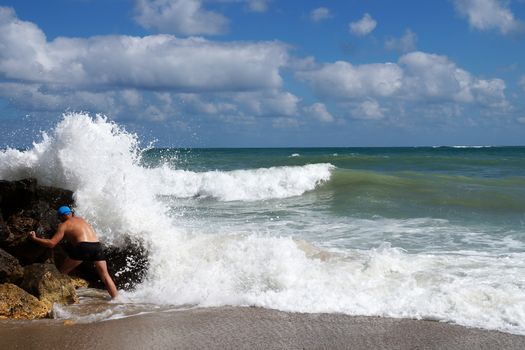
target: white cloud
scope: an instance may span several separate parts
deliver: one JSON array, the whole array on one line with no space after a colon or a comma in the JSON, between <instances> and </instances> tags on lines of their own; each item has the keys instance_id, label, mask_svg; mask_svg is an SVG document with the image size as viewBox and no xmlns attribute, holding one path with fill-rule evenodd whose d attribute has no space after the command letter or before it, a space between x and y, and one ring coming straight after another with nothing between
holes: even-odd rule
<instances>
[{"instance_id":1,"label":"white cloud","mask_svg":"<svg viewBox=\"0 0 525 350\"><path fill-rule=\"evenodd\" d=\"M280 117L282 118L277 118L272 122L272 126L275 128L295 128L299 126L299 123L297 119L293 118Z\"/></svg>"},{"instance_id":2,"label":"white cloud","mask_svg":"<svg viewBox=\"0 0 525 350\"><path fill-rule=\"evenodd\" d=\"M280 70L289 66L288 46L278 42L215 42L200 38L179 39L171 35L155 35L143 37L119 36L99 36L85 39L60 37L48 42L44 33L33 23L19 20L13 10L0 6L0 67L0 98L5 98L11 104L24 111L61 111L65 109L84 110L129 118L138 118L161 121L181 114L216 116L225 120L248 119L252 116L277 117L297 115L299 100L297 96L282 90L282 80Z\"/></svg>"},{"instance_id":3,"label":"white cloud","mask_svg":"<svg viewBox=\"0 0 525 350\"><path fill-rule=\"evenodd\" d=\"M177 94L177 97L181 103L184 109L189 111L192 113L197 113L211 115L216 115L220 114L231 113L235 114L238 110L236 105L225 101L227 100L223 97L219 99L215 99L211 96L207 96L205 97L200 94L188 93Z\"/></svg>"},{"instance_id":4,"label":"white cloud","mask_svg":"<svg viewBox=\"0 0 525 350\"><path fill-rule=\"evenodd\" d=\"M279 70L288 62L288 47L279 42L234 42L226 43L214 42L199 38L179 39L169 35L158 35L142 37L120 36L100 36L86 39L68 38L58 38L49 42L42 31L32 23L19 20L10 9L0 8L0 46L4 48L0 54L0 76L16 81L22 81L30 83L44 83L56 87L99 89L126 88L137 89L170 90L184 92L209 91L253 91L280 88L282 81Z\"/></svg>"},{"instance_id":5,"label":"white cloud","mask_svg":"<svg viewBox=\"0 0 525 350\"><path fill-rule=\"evenodd\" d=\"M371 120L376 119L380 119L384 117L384 113L387 109L382 108L377 101L373 100L365 100L357 105L354 109L351 110L351 113L354 118L361 119L366 119Z\"/></svg>"},{"instance_id":6,"label":"white cloud","mask_svg":"<svg viewBox=\"0 0 525 350\"><path fill-rule=\"evenodd\" d=\"M140 93L136 90L132 89L127 89L120 92L121 96L128 106L134 107L139 106L142 102L142 97Z\"/></svg>"},{"instance_id":7,"label":"white cloud","mask_svg":"<svg viewBox=\"0 0 525 350\"><path fill-rule=\"evenodd\" d=\"M385 43L385 48L389 50L399 51L403 53L416 50L417 35L407 28L404 35L400 38L388 38Z\"/></svg>"},{"instance_id":8,"label":"white cloud","mask_svg":"<svg viewBox=\"0 0 525 350\"><path fill-rule=\"evenodd\" d=\"M353 22L349 24L349 28L350 32L354 34L354 35L363 36L367 35L375 29L377 25L377 22L367 13L365 13L362 19L358 20L360 21Z\"/></svg>"},{"instance_id":9,"label":"white cloud","mask_svg":"<svg viewBox=\"0 0 525 350\"><path fill-rule=\"evenodd\" d=\"M334 121L335 119L326 108L325 104L321 103L315 103L311 105L304 107L304 111L310 116L322 122L326 122L329 123Z\"/></svg>"},{"instance_id":10,"label":"white cloud","mask_svg":"<svg viewBox=\"0 0 525 350\"><path fill-rule=\"evenodd\" d=\"M324 7L320 7L315 9L310 12L310 19L314 22L319 22L330 18L334 16L332 15L331 11L328 8Z\"/></svg>"},{"instance_id":11,"label":"white cloud","mask_svg":"<svg viewBox=\"0 0 525 350\"><path fill-rule=\"evenodd\" d=\"M518 119L517 117L517 121L520 123L525 124L525 117L519 117Z\"/></svg>"},{"instance_id":12,"label":"white cloud","mask_svg":"<svg viewBox=\"0 0 525 350\"><path fill-rule=\"evenodd\" d=\"M267 11L268 9L268 4L270 0L250 0L248 3L248 10L252 12L257 12L262 13Z\"/></svg>"},{"instance_id":13,"label":"white cloud","mask_svg":"<svg viewBox=\"0 0 525 350\"><path fill-rule=\"evenodd\" d=\"M522 27L522 23L515 18L514 15L508 7L508 1L488 0L454 0L455 7L459 14L468 18L470 26L476 29L481 30L497 29L503 34L508 34L517 31Z\"/></svg>"},{"instance_id":14,"label":"white cloud","mask_svg":"<svg viewBox=\"0 0 525 350\"><path fill-rule=\"evenodd\" d=\"M403 83L404 87L403 92L405 96L418 100L437 101L448 101L466 103L477 102L483 105L492 106L506 103L504 92L506 87L504 82L500 79L485 80L476 78L466 71L458 67L445 56L443 56L421 52L413 52L400 57L399 64L403 69L405 77Z\"/></svg>"},{"instance_id":15,"label":"white cloud","mask_svg":"<svg viewBox=\"0 0 525 350\"><path fill-rule=\"evenodd\" d=\"M226 32L228 27L228 19L221 14L205 10L202 5L202 0L135 0L135 20L143 27L165 33L169 33L189 35L195 35L199 34L210 35L222 34Z\"/></svg>"},{"instance_id":16,"label":"white cloud","mask_svg":"<svg viewBox=\"0 0 525 350\"><path fill-rule=\"evenodd\" d=\"M390 96L397 92L402 86L403 73L400 67L394 63L374 64L364 64L359 66L355 66L345 61L338 61L332 64L326 64L320 68L308 71L298 72L297 77L301 80L308 82L319 95L332 98L341 99L348 99L365 97L370 95L377 96Z\"/></svg>"},{"instance_id":17,"label":"white cloud","mask_svg":"<svg viewBox=\"0 0 525 350\"><path fill-rule=\"evenodd\" d=\"M102 112L115 115L121 112L123 103L117 103L122 96L114 92L67 91L63 92L50 91L46 89L40 84L24 84L8 82L0 83L0 96L9 100L9 103L23 110L40 111L44 112L63 111L66 109L81 110L88 109L93 112Z\"/></svg>"},{"instance_id":18,"label":"white cloud","mask_svg":"<svg viewBox=\"0 0 525 350\"><path fill-rule=\"evenodd\" d=\"M518 82L518 84L523 90L524 92L525 90L525 75L521 76L521 77Z\"/></svg>"},{"instance_id":19,"label":"white cloud","mask_svg":"<svg viewBox=\"0 0 525 350\"><path fill-rule=\"evenodd\" d=\"M298 97L288 92L272 91L265 92L242 92L233 95L232 99L245 110L249 113L258 116L278 115L283 116L295 116L298 111L298 104L300 100Z\"/></svg>"},{"instance_id":20,"label":"white cloud","mask_svg":"<svg viewBox=\"0 0 525 350\"><path fill-rule=\"evenodd\" d=\"M423 103L439 102L464 103L476 103L482 106L498 108L505 108L509 106L504 93L506 88L504 81L500 79L482 79L476 78L466 71L460 68L446 57L422 52L413 52L401 56L397 63L388 63L366 64L356 66L344 61L339 61L296 73L297 78L308 83L319 96L336 101L354 101L376 99L395 99L401 101L411 101Z\"/></svg>"}]
</instances>

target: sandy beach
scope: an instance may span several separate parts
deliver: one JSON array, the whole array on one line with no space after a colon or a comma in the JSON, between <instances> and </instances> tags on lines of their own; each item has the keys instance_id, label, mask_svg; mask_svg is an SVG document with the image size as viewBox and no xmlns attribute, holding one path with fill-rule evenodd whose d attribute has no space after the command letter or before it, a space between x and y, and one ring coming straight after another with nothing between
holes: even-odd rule
<instances>
[{"instance_id":1,"label":"sandy beach","mask_svg":"<svg viewBox=\"0 0 525 350\"><path fill-rule=\"evenodd\" d=\"M55 320L33 321L0 321L0 348L5 350L16 349L230 349L525 349L525 337L494 331L467 328L440 322L372 317L357 317L333 314L311 314L289 313L259 308L221 307L152 313L120 319L93 323L79 324Z\"/></svg>"}]
</instances>

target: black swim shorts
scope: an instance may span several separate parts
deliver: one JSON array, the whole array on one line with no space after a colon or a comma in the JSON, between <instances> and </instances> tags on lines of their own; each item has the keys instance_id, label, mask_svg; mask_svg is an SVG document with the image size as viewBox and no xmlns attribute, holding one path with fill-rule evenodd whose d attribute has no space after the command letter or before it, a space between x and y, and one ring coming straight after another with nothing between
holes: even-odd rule
<instances>
[{"instance_id":1,"label":"black swim shorts","mask_svg":"<svg viewBox=\"0 0 525 350\"><path fill-rule=\"evenodd\" d=\"M81 242L76 245L72 246L69 251L68 254L71 259L82 261L98 261L105 260L105 255L102 246L99 242Z\"/></svg>"}]
</instances>

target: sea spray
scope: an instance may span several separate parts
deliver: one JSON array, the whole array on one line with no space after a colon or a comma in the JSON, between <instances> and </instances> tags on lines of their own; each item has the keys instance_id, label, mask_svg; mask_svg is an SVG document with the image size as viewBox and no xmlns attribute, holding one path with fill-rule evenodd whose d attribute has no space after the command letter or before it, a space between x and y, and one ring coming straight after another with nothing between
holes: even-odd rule
<instances>
[{"instance_id":1,"label":"sea spray","mask_svg":"<svg viewBox=\"0 0 525 350\"><path fill-rule=\"evenodd\" d=\"M43 184L63 187L75 191L78 214L85 217L92 223L103 240L118 243L123 235L144 239L150 252L150 268L146 280L132 293L123 293L123 298L134 303L211 306L230 305L251 305L300 312L322 312L434 319L485 328L525 334L525 256L520 249L514 252L463 250L425 250L423 245L413 252L380 241L390 241L393 235L404 235L406 241L434 232L424 226L439 226L439 232L457 227L443 220L412 218L408 222L418 227L410 232L400 219L375 218L359 221L351 215L339 215L341 206L333 200L345 182L334 187L332 174L338 169L326 161L303 165L197 172L166 164L150 168L143 165L138 138L103 117L90 117L84 114L69 114L41 141L25 152L9 149L0 152L0 178L13 180L25 177L35 177ZM323 251L306 247L309 243L298 244L297 237L324 214L329 222L337 219L347 236L359 235L362 241L369 231L360 226L382 230L383 235L370 233L374 242L359 249L326 244ZM287 215L286 209L294 207L296 237L265 223L242 225L243 219L259 215L258 206ZM229 226L204 219L206 205L233 205L250 207L250 216L243 216L237 210L228 215L241 218ZM186 197L199 202L191 217L178 215ZM477 232L468 229L455 235L441 234L446 240L471 235L474 240ZM193 221L203 221L208 227L205 235ZM376 186L372 184L359 194L373 193ZM306 150L292 161L308 159ZM322 206L311 208L321 198ZM344 194L350 197L357 186ZM513 237L519 241L521 232L517 232ZM378 223L390 226L384 231Z\"/></svg>"},{"instance_id":2,"label":"sea spray","mask_svg":"<svg viewBox=\"0 0 525 350\"><path fill-rule=\"evenodd\" d=\"M231 201L235 200L248 201L285 198L293 196L298 196L314 189L320 184L329 180L334 167L330 164L309 164L301 167L290 166L230 171L211 171L198 173L190 171L172 169L166 166L151 170L150 176L157 180L155 188L156 194L169 195L177 198L198 197L211 197L225 201Z\"/></svg>"}]
</instances>

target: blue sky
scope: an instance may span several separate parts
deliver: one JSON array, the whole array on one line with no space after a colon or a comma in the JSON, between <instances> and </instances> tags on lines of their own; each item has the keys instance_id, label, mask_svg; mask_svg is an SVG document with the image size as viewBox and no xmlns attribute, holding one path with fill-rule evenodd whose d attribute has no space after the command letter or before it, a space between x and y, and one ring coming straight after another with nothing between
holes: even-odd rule
<instances>
[{"instance_id":1,"label":"blue sky","mask_svg":"<svg viewBox=\"0 0 525 350\"><path fill-rule=\"evenodd\" d=\"M0 147L29 145L40 129L50 128L67 111L84 111L104 114L147 141L156 139L158 146L195 147L367 146L458 145L525 145L525 0L452 0L432 1L350 0L342 1L238 0L96 0L0 1Z\"/></svg>"}]
</instances>

